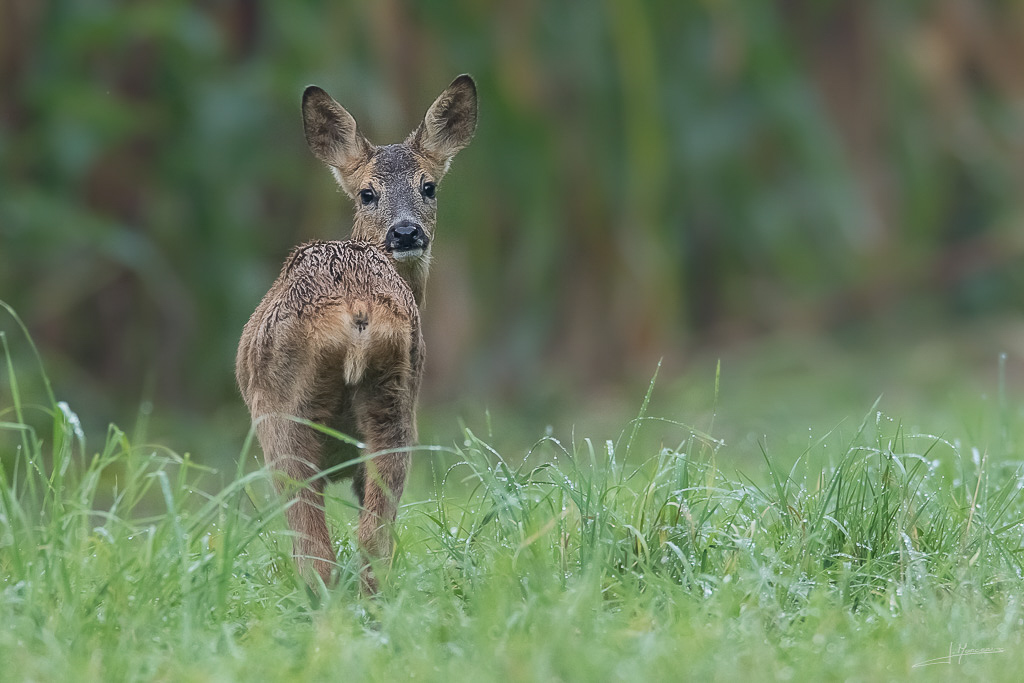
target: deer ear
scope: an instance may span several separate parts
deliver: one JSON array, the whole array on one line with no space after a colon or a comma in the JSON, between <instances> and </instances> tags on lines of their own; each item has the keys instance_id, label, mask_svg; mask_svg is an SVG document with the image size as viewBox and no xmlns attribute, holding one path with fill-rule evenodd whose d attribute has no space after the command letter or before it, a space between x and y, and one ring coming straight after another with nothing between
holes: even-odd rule
<instances>
[{"instance_id":1,"label":"deer ear","mask_svg":"<svg viewBox=\"0 0 1024 683\"><path fill-rule=\"evenodd\" d=\"M437 164L442 167L442 173L446 171L451 160L457 152L469 144L475 132L477 120L477 95L475 83L469 75L463 74L456 78L434 102L427 111L422 123L409 137L408 142Z\"/></svg>"},{"instance_id":2,"label":"deer ear","mask_svg":"<svg viewBox=\"0 0 1024 683\"><path fill-rule=\"evenodd\" d=\"M303 93L302 108L305 138L312 153L321 161L331 167L334 174L342 188L351 193L346 181L353 171L369 157L372 151L372 146L358 130L355 119L337 102L318 86L308 86Z\"/></svg>"}]
</instances>

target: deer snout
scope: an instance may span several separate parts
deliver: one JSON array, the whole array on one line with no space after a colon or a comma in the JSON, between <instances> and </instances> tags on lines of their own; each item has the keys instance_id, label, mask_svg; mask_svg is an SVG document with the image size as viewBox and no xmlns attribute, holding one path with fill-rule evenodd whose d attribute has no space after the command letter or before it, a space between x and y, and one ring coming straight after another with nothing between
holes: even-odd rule
<instances>
[{"instance_id":1,"label":"deer snout","mask_svg":"<svg viewBox=\"0 0 1024 683\"><path fill-rule=\"evenodd\" d=\"M429 239L425 231L417 224L408 220L401 220L390 227L385 239L385 248L398 260L404 260L418 257L423 254L429 243Z\"/></svg>"}]
</instances>

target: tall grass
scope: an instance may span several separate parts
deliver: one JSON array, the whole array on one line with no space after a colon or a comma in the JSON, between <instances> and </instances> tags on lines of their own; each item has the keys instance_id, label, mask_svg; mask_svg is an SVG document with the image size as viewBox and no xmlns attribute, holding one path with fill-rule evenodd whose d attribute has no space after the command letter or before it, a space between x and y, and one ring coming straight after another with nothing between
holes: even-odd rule
<instances>
[{"instance_id":1,"label":"tall grass","mask_svg":"<svg viewBox=\"0 0 1024 683\"><path fill-rule=\"evenodd\" d=\"M416 457L433 468L433 491L410 491L399 515L393 564L379 599L360 599L348 499L332 496L330 514L339 538L340 586L321 596L305 587L290 562L290 540L264 470L250 466L249 442L242 446L237 471L221 486L215 473L167 448L137 442L112 425L98 449L90 448L73 409L57 400L43 374L39 402L12 369L10 339L2 332L9 405L0 408L0 655L4 679L77 680L262 678L419 678L604 679L710 674L726 678L754 668L753 679L795 676L827 678L844 673L910 675L914 663L945 654L948 639L973 638L1002 651L967 663L992 676L1005 671L1005 649L1021 642L1021 473L1018 465L945 438L910 433L873 407L851 438L829 435L796 457L764 447L765 472L727 474L728 447L707 433L646 415L647 400L616 442L545 437L519 455L503 455L467 428L460 445L426 449ZM652 429L677 437L675 444L650 451L636 435ZM871 653L883 641L891 649L882 657Z\"/></svg>"},{"instance_id":2,"label":"tall grass","mask_svg":"<svg viewBox=\"0 0 1024 683\"><path fill-rule=\"evenodd\" d=\"M562 582L591 574L610 584L630 584L640 588L666 581L705 597L726 583L740 582L787 609L802 605L816 587L835 592L854 609L877 596L889 598L919 591L958 591L966 584L992 595L1021 582L1021 471L1016 463L1002 463L994 474L987 456L964 458L959 444L930 435L909 435L874 409L835 458L800 457L787 473L765 450L768 480L761 484L742 475L734 478L722 473L716 456L723 443L692 430L680 445L643 458L629 457L628 440L597 446L588 440L567 445L549 437L538 443L516 468L469 431L458 463L442 477L428 517L432 547L447 558L452 583L472 581L479 558L509 553L513 559L532 558L524 565L557 572ZM445 498L448 482L458 471L475 486L461 506ZM541 462L529 464L534 454L541 454Z\"/></svg>"}]
</instances>

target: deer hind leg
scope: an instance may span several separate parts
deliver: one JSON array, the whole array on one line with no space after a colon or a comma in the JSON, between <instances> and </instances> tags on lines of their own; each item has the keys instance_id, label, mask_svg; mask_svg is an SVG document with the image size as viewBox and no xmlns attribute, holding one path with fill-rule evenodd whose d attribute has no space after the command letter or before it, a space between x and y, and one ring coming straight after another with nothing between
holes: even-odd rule
<instances>
[{"instance_id":1,"label":"deer hind leg","mask_svg":"<svg viewBox=\"0 0 1024 683\"><path fill-rule=\"evenodd\" d=\"M362 585L364 593L376 593L378 586L373 565L389 558L391 551L391 526L395 520L398 502L402 494L411 456L406 449L381 455L360 465L361 470L356 478L356 490L362 505L358 526L358 538L364 557L365 564L362 574ZM410 448L415 440L415 426L414 403L407 375L403 373L388 376L361 391L355 403L358 426L370 453Z\"/></svg>"},{"instance_id":2,"label":"deer hind leg","mask_svg":"<svg viewBox=\"0 0 1024 683\"><path fill-rule=\"evenodd\" d=\"M286 513L287 522L293 533L293 553L301 575L313 586L313 571L318 575L325 585L331 586L335 556L327 526L323 500L324 479L320 478L308 483L304 483L320 472L321 446L316 434L310 428L282 418L268 417L259 426L258 432L267 462L275 473L274 482L278 491L288 502Z\"/></svg>"}]
</instances>

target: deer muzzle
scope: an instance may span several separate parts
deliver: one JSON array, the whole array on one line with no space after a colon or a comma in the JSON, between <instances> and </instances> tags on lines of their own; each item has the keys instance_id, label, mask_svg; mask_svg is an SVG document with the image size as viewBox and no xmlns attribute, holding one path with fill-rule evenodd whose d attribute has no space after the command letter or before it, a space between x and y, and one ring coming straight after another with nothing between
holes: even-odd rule
<instances>
[{"instance_id":1,"label":"deer muzzle","mask_svg":"<svg viewBox=\"0 0 1024 683\"><path fill-rule=\"evenodd\" d=\"M424 230L417 224L408 220L402 220L391 226L385 238L385 249L392 254L395 259L400 261L417 258L423 254L429 244L429 238Z\"/></svg>"}]
</instances>

